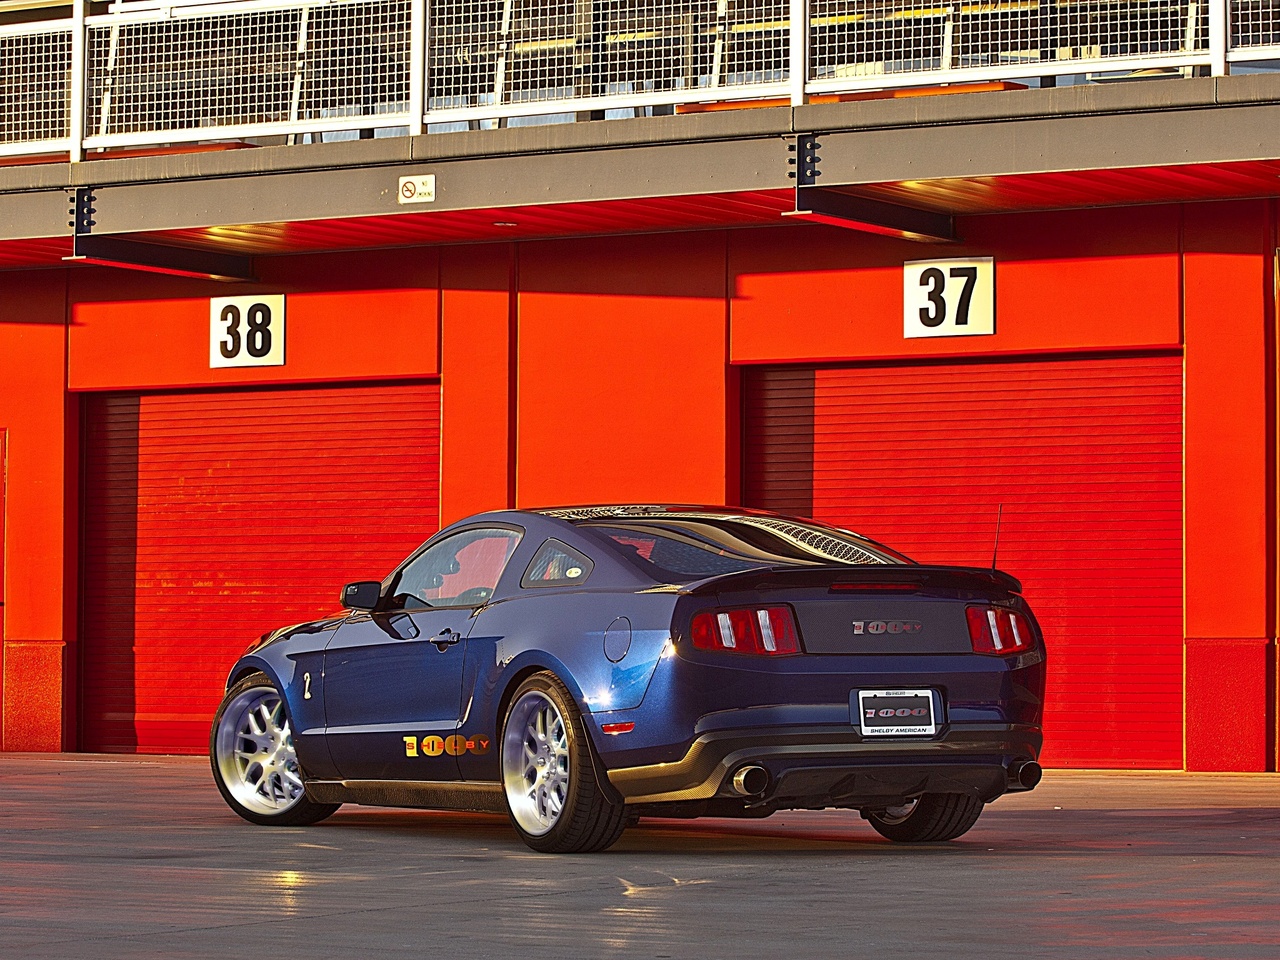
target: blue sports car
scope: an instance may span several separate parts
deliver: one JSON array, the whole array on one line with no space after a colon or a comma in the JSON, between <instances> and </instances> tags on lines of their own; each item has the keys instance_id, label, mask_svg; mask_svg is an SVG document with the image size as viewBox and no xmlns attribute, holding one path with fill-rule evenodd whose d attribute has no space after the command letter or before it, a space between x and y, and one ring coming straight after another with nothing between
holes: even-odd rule
<instances>
[{"instance_id":1,"label":"blue sports car","mask_svg":"<svg viewBox=\"0 0 1280 960\"><path fill-rule=\"evenodd\" d=\"M211 762L218 788L235 813L254 823L288 825L316 823L346 803L505 812L527 845L544 852L586 852L607 849L637 817L764 817L783 809L855 809L883 836L900 842L944 841L967 832L990 800L1037 785L1045 670L1044 638L1015 578L993 569L921 565L864 536L811 521L738 508L628 505L484 513L442 529L384 580L351 583L342 590L343 615L272 632L255 643L233 667L211 731Z\"/></svg>"}]
</instances>

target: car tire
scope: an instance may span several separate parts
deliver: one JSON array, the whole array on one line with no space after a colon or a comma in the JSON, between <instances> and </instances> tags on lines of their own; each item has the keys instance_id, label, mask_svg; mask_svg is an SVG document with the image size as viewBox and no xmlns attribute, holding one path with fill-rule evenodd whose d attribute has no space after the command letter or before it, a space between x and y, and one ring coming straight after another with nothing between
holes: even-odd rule
<instances>
[{"instance_id":1,"label":"car tire","mask_svg":"<svg viewBox=\"0 0 1280 960\"><path fill-rule=\"evenodd\" d=\"M525 679L513 694L503 723L501 739L501 765L503 789L511 822L521 839L534 850L551 853L586 853L602 851L616 842L626 828L630 810L606 797L596 779L595 760L581 712L565 685L553 673L540 672Z\"/></svg>"},{"instance_id":2,"label":"car tire","mask_svg":"<svg viewBox=\"0 0 1280 960\"><path fill-rule=\"evenodd\" d=\"M267 675L259 672L245 677L230 688L215 715L210 736L210 758L215 782L224 799L234 812L246 820L259 825L292 826L314 824L333 814L341 805L316 803L307 798L303 785L303 774L298 762L285 700Z\"/></svg>"},{"instance_id":3,"label":"car tire","mask_svg":"<svg viewBox=\"0 0 1280 960\"><path fill-rule=\"evenodd\" d=\"M949 841L962 835L974 825L983 811L984 805L980 799L964 794L924 794L913 801L898 807L864 811L863 814L877 832L895 842L917 843Z\"/></svg>"}]
</instances>

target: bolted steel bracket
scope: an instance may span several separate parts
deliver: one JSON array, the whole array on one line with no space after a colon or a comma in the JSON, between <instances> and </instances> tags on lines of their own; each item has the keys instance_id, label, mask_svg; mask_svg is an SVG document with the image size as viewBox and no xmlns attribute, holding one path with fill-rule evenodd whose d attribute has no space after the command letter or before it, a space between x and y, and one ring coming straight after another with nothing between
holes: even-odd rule
<instances>
[{"instance_id":1,"label":"bolted steel bracket","mask_svg":"<svg viewBox=\"0 0 1280 960\"><path fill-rule=\"evenodd\" d=\"M71 192L68 224L72 232L72 255L62 259L66 262L89 264L148 272L230 281L250 281L255 278L251 258L238 255L176 247L130 239L126 236L94 234L97 197L92 187L80 187Z\"/></svg>"},{"instance_id":2,"label":"bolted steel bracket","mask_svg":"<svg viewBox=\"0 0 1280 960\"><path fill-rule=\"evenodd\" d=\"M97 221L92 218L96 211L96 196L92 187L81 187L74 190L70 197L70 206L68 226L72 228L73 236L85 236L90 235Z\"/></svg>"},{"instance_id":3,"label":"bolted steel bracket","mask_svg":"<svg viewBox=\"0 0 1280 960\"><path fill-rule=\"evenodd\" d=\"M818 168L820 161L820 140L816 134L802 134L797 136L794 144L790 144L788 150L796 156L789 158L788 163L796 168L788 173L789 178L796 180L797 188L816 185L821 172Z\"/></svg>"},{"instance_id":4,"label":"bolted steel bracket","mask_svg":"<svg viewBox=\"0 0 1280 960\"><path fill-rule=\"evenodd\" d=\"M795 181L795 208L782 216L849 229L921 242L956 242L957 238L953 219L950 214L915 208L849 192L847 188L825 188L818 185L821 170L820 139L816 134L801 134L789 145L791 170L788 176Z\"/></svg>"}]
</instances>

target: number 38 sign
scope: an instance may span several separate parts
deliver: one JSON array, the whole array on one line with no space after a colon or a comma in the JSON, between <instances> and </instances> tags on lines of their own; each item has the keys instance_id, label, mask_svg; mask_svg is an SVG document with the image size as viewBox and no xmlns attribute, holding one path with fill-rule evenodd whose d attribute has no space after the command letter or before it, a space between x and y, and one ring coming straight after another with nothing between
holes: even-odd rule
<instances>
[{"instance_id":1,"label":"number 38 sign","mask_svg":"<svg viewBox=\"0 0 1280 960\"><path fill-rule=\"evenodd\" d=\"M962 259L908 262L904 264L904 337L908 338L994 334L994 258L967 258Z\"/></svg>"},{"instance_id":2,"label":"number 38 sign","mask_svg":"<svg viewBox=\"0 0 1280 960\"><path fill-rule=\"evenodd\" d=\"M210 303L210 368L285 365L285 295L257 295L225 298L211 298Z\"/></svg>"}]
</instances>

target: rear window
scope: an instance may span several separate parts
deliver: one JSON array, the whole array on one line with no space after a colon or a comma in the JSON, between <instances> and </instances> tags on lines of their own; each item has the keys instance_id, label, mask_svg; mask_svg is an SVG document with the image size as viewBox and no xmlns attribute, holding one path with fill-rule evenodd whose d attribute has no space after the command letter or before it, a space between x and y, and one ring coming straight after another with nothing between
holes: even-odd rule
<instances>
[{"instance_id":1,"label":"rear window","mask_svg":"<svg viewBox=\"0 0 1280 960\"><path fill-rule=\"evenodd\" d=\"M601 532L608 536L621 551L639 559L654 570L659 579L689 580L742 571L765 565L744 558L732 556L707 544L639 529L600 527Z\"/></svg>"},{"instance_id":2,"label":"rear window","mask_svg":"<svg viewBox=\"0 0 1280 960\"><path fill-rule=\"evenodd\" d=\"M857 565L910 562L905 557L846 531L771 517L667 516L618 521L579 521L579 526L599 531L618 549L647 566L656 579L681 582L768 566L787 565L802 566L840 564Z\"/></svg>"}]
</instances>

